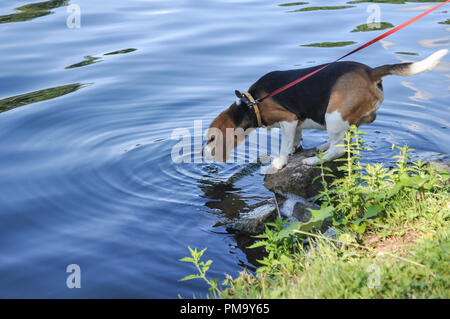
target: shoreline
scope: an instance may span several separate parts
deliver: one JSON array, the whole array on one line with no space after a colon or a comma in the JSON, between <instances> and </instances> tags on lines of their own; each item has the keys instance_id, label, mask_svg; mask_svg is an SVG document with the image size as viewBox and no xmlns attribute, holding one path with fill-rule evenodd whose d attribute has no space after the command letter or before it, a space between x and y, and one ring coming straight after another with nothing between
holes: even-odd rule
<instances>
[{"instance_id":1,"label":"shoreline","mask_svg":"<svg viewBox=\"0 0 450 319\"><path fill-rule=\"evenodd\" d=\"M316 205L303 202L303 212L310 211L311 215L284 219L277 217L271 222L264 221L264 231L255 237L259 239L250 249L265 249L266 253L255 273L244 271L236 278L227 277L224 283L211 286L211 297L226 298L450 298L450 236L450 209L449 180L450 162L410 162L408 147L396 147L398 151L396 168L384 168L382 164L360 164L360 151L365 147L358 141L360 133L354 128L346 137L347 157L337 162L322 164L317 168L304 168L295 163L302 153L296 154L287 166L275 174L265 175L271 190L279 194L300 184L289 196L298 196L302 189L319 181L322 189L316 187ZM311 176L310 180L303 183L296 182L303 176ZM289 199L279 205L281 210ZM283 185L287 180L291 185ZM306 193L311 194L311 188ZM296 206L290 203L291 208Z\"/></svg>"}]
</instances>

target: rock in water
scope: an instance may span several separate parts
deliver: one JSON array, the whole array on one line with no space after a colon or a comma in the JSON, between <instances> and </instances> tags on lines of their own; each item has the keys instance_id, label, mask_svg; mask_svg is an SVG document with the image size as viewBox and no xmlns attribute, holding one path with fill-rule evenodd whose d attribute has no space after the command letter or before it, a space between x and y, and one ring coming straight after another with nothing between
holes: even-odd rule
<instances>
[{"instance_id":1,"label":"rock in water","mask_svg":"<svg viewBox=\"0 0 450 319\"><path fill-rule=\"evenodd\" d=\"M450 173L450 162L438 161L432 161L429 163L433 164L436 169L446 171Z\"/></svg>"},{"instance_id":2,"label":"rock in water","mask_svg":"<svg viewBox=\"0 0 450 319\"><path fill-rule=\"evenodd\" d=\"M321 173L320 168L303 164L302 159L316 155L316 149L310 149L301 151L291 156L286 167L278 171L274 172L272 166L266 171L265 182L266 188L277 194L279 208L282 215L306 223L311 219L311 213L309 209L318 209L317 205L308 201L306 199L317 195L322 189L322 185L319 178L313 184L313 179ZM227 226L225 227L230 230L249 234L258 234L263 232L265 228L265 223L275 220L278 214L275 204L266 202L245 214L241 214L240 218L220 224ZM337 169L342 163L338 162L327 162L323 165L332 169L334 175L340 175ZM232 179L238 179L247 172L243 170ZM332 177L326 177L327 182L331 182ZM252 172L260 166L251 167ZM326 171L327 174L331 172Z\"/></svg>"},{"instance_id":3,"label":"rock in water","mask_svg":"<svg viewBox=\"0 0 450 319\"><path fill-rule=\"evenodd\" d=\"M250 234L259 234L263 232L265 227L265 223L272 221L276 218L277 214L276 208L274 204L265 204L254 209L248 213L242 214L240 218L232 222L226 226L227 228L235 231L244 232Z\"/></svg>"},{"instance_id":4,"label":"rock in water","mask_svg":"<svg viewBox=\"0 0 450 319\"><path fill-rule=\"evenodd\" d=\"M318 152L314 149L309 149L307 150L303 150L290 156L288 164L282 169L275 172L273 167L271 167L267 170L265 178L265 187L276 193L288 193L297 195L304 198L309 198L318 194L322 189L320 178L313 181L313 179L321 173L320 168L313 166L303 164L301 160L313 156ZM336 168L343 164L340 162L328 161L323 165L332 169L334 175L341 175ZM332 177L326 177L327 182L331 182Z\"/></svg>"},{"instance_id":5,"label":"rock in water","mask_svg":"<svg viewBox=\"0 0 450 319\"><path fill-rule=\"evenodd\" d=\"M311 204L305 204L301 202L296 202L293 208L293 214L292 216L302 223L306 223L311 220L312 216L312 212L308 209L317 209L319 208Z\"/></svg>"},{"instance_id":6,"label":"rock in water","mask_svg":"<svg viewBox=\"0 0 450 319\"><path fill-rule=\"evenodd\" d=\"M274 196L276 196L278 204L280 208L280 212L283 217L294 218L294 220L304 223L308 222L312 216L310 209L314 209L315 210L320 208L320 206L314 203L308 201L298 196L292 194L282 193L278 193Z\"/></svg>"}]
</instances>

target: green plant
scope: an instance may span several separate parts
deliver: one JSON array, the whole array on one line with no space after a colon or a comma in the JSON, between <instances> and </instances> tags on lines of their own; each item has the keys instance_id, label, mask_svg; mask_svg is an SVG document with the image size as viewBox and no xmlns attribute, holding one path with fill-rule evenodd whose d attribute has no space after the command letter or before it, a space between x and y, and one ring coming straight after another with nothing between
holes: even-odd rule
<instances>
[{"instance_id":1,"label":"green plant","mask_svg":"<svg viewBox=\"0 0 450 319\"><path fill-rule=\"evenodd\" d=\"M358 233L364 233L371 219L379 217L394 207L398 201L405 197L411 199L418 197L423 200L426 192L433 194L445 185L444 180L448 178L448 172L439 173L431 166L420 161L410 163L411 158L408 153L414 150L406 146L401 147L393 145L392 148L398 149L399 154L392 157L396 159L396 167L390 170L386 168L381 164L361 164L361 150L371 150L364 146L364 140L360 139L364 133L357 130L356 126L352 126L344 138L344 144L339 146L345 148L348 157L336 160L344 163L337 169L345 173L344 178L335 178L331 184L326 183L325 176L334 176L330 168L324 166L322 160L318 165L321 170L321 175L316 178L320 178L324 189L317 198L321 205L320 213L328 212L328 217L332 219L335 226L349 226ZM322 159L320 153L318 158Z\"/></svg>"},{"instance_id":2,"label":"green plant","mask_svg":"<svg viewBox=\"0 0 450 319\"><path fill-rule=\"evenodd\" d=\"M205 262L200 260L202 256L207 249L207 248L202 249L204 250L199 251L195 248L188 247L189 251L190 251L191 257L185 257L180 259L180 261L192 263L196 267L197 273L195 274L191 274L180 279L180 281L184 281L188 280L197 279L197 278L202 279L208 284L210 294L215 298L219 297L223 297L223 294L218 285L218 278L212 279L208 279L206 275L210 267L213 262L212 260L208 260ZM222 285L226 285L228 281L224 281Z\"/></svg>"},{"instance_id":3,"label":"green plant","mask_svg":"<svg viewBox=\"0 0 450 319\"><path fill-rule=\"evenodd\" d=\"M284 227L288 223L288 219L277 218L273 223L266 223L264 234L256 235L255 238L263 239L248 247L251 248L264 247L268 255L262 260L257 261L262 265L266 267L260 267L260 271L271 272L275 271L279 264L279 262L294 250L299 248L299 244L295 235L291 230L299 228L296 222Z\"/></svg>"},{"instance_id":4,"label":"green plant","mask_svg":"<svg viewBox=\"0 0 450 319\"><path fill-rule=\"evenodd\" d=\"M400 153L392 157L396 159L396 167L392 169L384 168L382 164L370 164L362 165L361 160L361 150L372 150L365 146L365 141L360 137L366 133L358 131L356 126L351 126L344 139L344 144L337 146L345 148L347 157L335 160L343 163L337 169L345 174L339 179L329 167L325 166L322 152L317 155L320 161L317 165L321 173L313 180L320 179L323 189L316 199L321 205L319 209L314 210L310 209L313 218L306 223L292 222L286 227L288 221L279 219L274 223L268 223L264 233L256 237L262 239L248 248L265 247L268 255L264 259L259 261L262 265L259 272L273 273L278 270L282 259L291 254L303 250L302 243L305 239L306 232L318 231L326 220L330 220L337 230L340 236L350 238L364 234L368 228L378 229L388 217L390 222L401 224L402 220L410 220L420 217L420 211L425 210L422 203L427 198L436 198L438 193L444 193L449 190L444 181L449 178L447 172L437 172L435 168L420 161L410 163L409 152L413 151L407 146L400 147L393 145L392 149L396 148ZM386 236L403 228L381 226ZM334 177L333 181L328 183L326 177ZM408 208L412 203L413 209Z\"/></svg>"}]
</instances>

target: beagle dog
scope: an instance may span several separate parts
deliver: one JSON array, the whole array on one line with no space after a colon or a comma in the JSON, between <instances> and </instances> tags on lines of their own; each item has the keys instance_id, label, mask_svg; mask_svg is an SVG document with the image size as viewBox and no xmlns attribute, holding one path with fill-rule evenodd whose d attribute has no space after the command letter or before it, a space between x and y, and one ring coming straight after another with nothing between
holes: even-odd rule
<instances>
[{"instance_id":1,"label":"beagle dog","mask_svg":"<svg viewBox=\"0 0 450 319\"><path fill-rule=\"evenodd\" d=\"M350 125L359 125L374 122L379 107L383 100L382 77L389 75L411 76L431 69L438 64L439 60L449 52L445 49L441 49L424 60L416 62L386 65L374 68L355 62L336 62L305 80L301 83L259 103L254 102L281 87L323 66L324 65L301 69L271 72L263 76L249 88L248 92L235 91L238 100L220 114L212 121L207 133L207 142L202 151L203 157L208 160L227 161L233 149L243 142L254 129L263 126L268 127L279 126L282 134L280 155L271 162L276 169L281 169L287 164L289 156L301 147L302 129L319 129L327 131L330 141L317 147L317 151L322 151L324 160L332 160L344 155L344 149L340 146ZM320 161L316 156L302 160L304 164L313 165Z\"/></svg>"}]
</instances>

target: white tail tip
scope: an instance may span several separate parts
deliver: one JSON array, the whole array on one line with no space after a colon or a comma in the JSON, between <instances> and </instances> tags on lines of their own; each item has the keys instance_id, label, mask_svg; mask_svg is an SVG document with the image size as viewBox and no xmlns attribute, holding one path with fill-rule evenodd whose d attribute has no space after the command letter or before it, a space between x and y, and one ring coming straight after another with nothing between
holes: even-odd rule
<instances>
[{"instance_id":1,"label":"white tail tip","mask_svg":"<svg viewBox=\"0 0 450 319\"><path fill-rule=\"evenodd\" d=\"M434 53L425 59L417 62L414 62L410 67L410 74L412 75L420 73L433 69L445 55L449 52L448 49L442 49Z\"/></svg>"}]
</instances>

